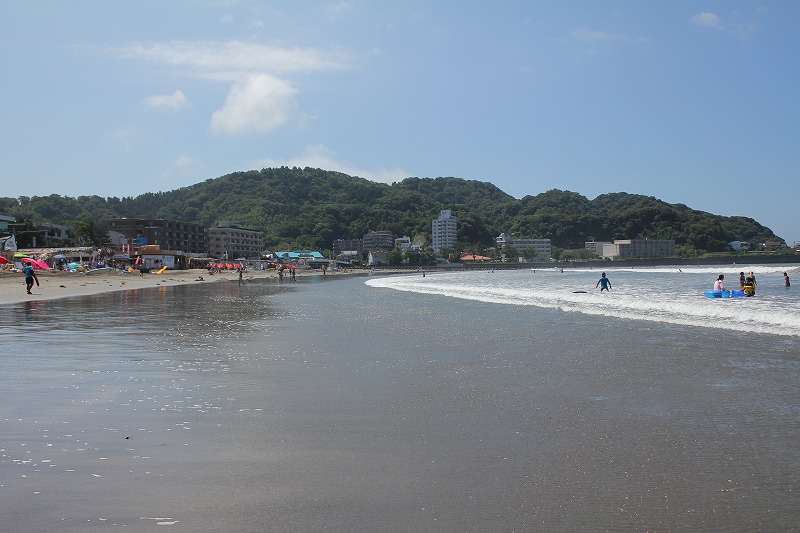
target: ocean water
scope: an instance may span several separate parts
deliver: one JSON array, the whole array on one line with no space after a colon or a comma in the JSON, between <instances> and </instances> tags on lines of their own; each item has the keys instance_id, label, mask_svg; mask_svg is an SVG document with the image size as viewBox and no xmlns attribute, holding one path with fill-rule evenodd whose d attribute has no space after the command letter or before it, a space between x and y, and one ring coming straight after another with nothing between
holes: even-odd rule
<instances>
[{"instance_id":1,"label":"ocean water","mask_svg":"<svg viewBox=\"0 0 800 533\"><path fill-rule=\"evenodd\" d=\"M800 424L798 298L773 267L752 267L759 281L755 299L707 300L701 294L721 272L735 284L738 269L608 269L612 293L593 291L599 270L506 271L300 280L296 283L215 283L202 286L162 288L3 307L0 406L0 523L9 531L82 531L96 529L215 531L794 531L799 529Z\"/></svg>"}]
</instances>

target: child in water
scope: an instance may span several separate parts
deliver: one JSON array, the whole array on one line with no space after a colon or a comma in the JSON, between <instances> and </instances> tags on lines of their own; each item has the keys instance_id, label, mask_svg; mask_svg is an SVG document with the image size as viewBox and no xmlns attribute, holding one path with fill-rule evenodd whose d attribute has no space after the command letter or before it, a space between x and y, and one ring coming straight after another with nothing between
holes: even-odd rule
<instances>
[{"instance_id":1,"label":"child in water","mask_svg":"<svg viewBox=\"0 0 800 533\"><path fill-rule=\"evenodd\" d=\"M604 289L605 290L610 291L611 285L610 280L606 277L606 273L602 271L601 277L598 281L595 288L599 286L601 287L600 293L601 292L602 293Z\"/></svg>"},{"instance_id":2,"label":"child in water","mask_svg":"<svg viewBox=\"0 0 800 533\"><path fill-rule=\"evenodd\" d=\"M746 296L750 297L755 295L755 284L753 278L747 277L744 284L743 291Z\"/></svg>"}]
</instances>

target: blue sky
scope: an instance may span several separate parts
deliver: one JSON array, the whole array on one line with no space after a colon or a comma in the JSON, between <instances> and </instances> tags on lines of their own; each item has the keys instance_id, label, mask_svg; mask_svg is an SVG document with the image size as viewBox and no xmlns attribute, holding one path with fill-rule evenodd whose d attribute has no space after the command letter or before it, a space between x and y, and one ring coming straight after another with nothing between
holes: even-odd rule
<instances>
[{"instance_id":1,"label":"blue sky","mask_svg":"<svg viewBox=\"0 0 800 533\"><path fill-rule=\"evenodd\" d=\"M284 165L318 167L389 183L408 177L450 176L491 182L517 198L557 188L593 197L610 192L638 193L722 215L749 215L791 243L800 238L796 214L800 193L800 60L800 2L692 1L334 1L329 2L220 0L54 1L10 0L0 3L0 46L4 76L0 88L0 196L65 195L129 196L178 188L236 171Z\"/></svg>"}]
</instances>

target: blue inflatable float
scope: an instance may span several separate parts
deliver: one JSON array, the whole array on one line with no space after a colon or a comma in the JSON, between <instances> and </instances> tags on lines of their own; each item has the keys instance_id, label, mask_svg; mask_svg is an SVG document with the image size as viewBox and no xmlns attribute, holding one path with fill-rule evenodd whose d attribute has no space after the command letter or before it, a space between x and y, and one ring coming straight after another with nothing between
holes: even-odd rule
<instances>
[{"instance_id":1,"label":"blue inflatable float","mask_svg":"<svg viewBox=\"0 0 800 533\"><path fill-rule=\"evenodd\" d=\"M739 290L730 291L726 290L706 290L704 293L706 298L726 298L741 297L745 296L744 292Z\"/></svg>"}]
</instances>

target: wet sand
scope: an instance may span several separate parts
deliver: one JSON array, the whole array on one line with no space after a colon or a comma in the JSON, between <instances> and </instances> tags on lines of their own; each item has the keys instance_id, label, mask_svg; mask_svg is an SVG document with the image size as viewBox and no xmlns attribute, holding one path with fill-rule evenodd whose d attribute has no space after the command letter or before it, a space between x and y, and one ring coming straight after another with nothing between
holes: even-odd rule
<instances>
[{"instance_id":1,"label":"wet sand","mask_svg":"<svg viewBox=\"0 0 800 533\"><path fill-rule=\"evenodd\" d=\"M117 291L180 285L186 285L225 281L238 281L237 271L225 271L211 275L204 268L190 270L168 270L159 275L152 272L144 275L112 270L100 270L87 273L80 273L53 271L36 271L41 286L34 286L30 295L26 294L24 276L21 272L0 271L0 305L12 304L33 301L50 300L60 298L93 295ZM244 280L249 281L260 279L277 279L278 275L275 270L257 271L245 271ZM313 271L297 270L297 277L314 276L322 276L319 272ZM343 273L328 273L327 275L341 276Z\"/></svg>"}]
</instances>

